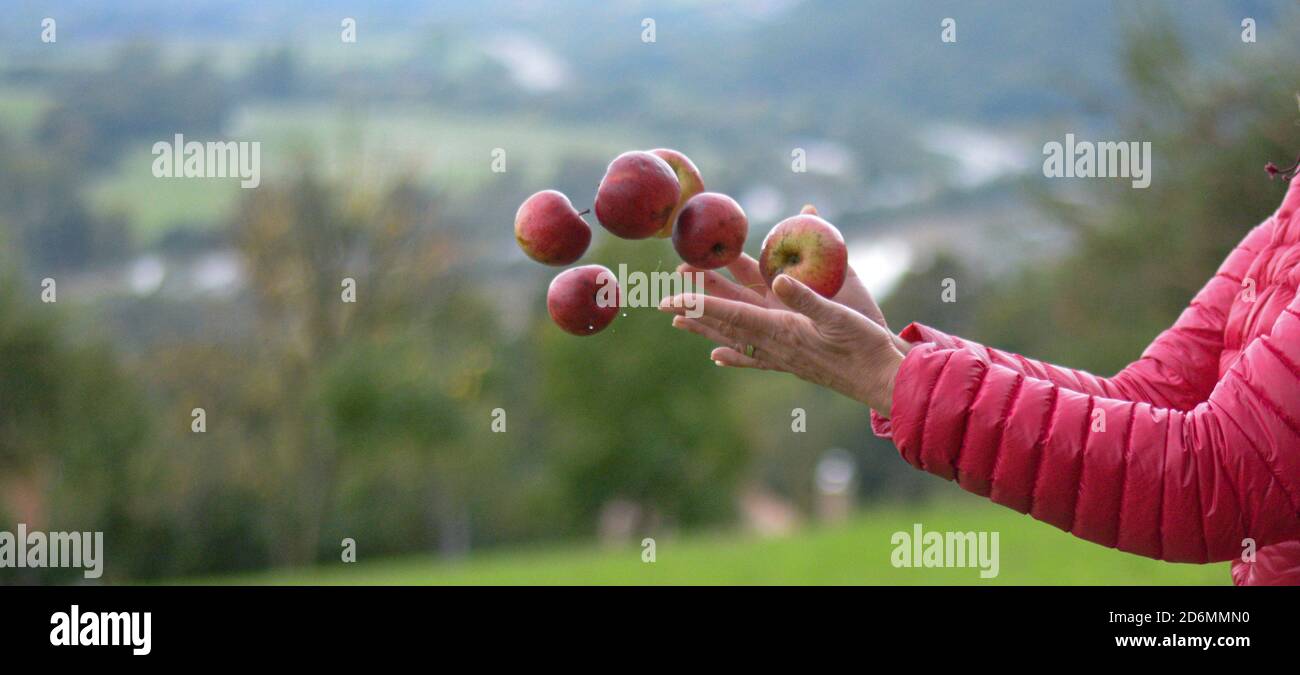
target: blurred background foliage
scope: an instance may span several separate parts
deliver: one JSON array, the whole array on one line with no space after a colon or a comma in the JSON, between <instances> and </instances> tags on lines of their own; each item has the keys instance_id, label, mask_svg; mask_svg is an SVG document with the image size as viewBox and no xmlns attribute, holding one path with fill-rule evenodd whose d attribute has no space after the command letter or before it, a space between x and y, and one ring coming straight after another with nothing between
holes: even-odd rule
<instances>
[{"instance_id":1,"label":"blurred background foliage","mask_svg":"<svg viewBox=\"0 0 1300 675\"><path fill-rule=\"evenodd\" d=\"M608 159L625 148L678 147L696 159L710 188L735 194L751 216L751 250L773 222L811 201L846 233L857 269L879 294L895 331L911 320L1067 365L1108 373L1123 366L1172 321L1242 235L1276 208L1283 186L1264 177L1265 161L1287 162L1300 148L1300 21L1282 2L1112 4L1102 13L1089 2L836 2L831 0L683 3L392 2L362 10L341 1L61 3L16 2L0 10L0 520L44 530L105 530L110 582L338 563L341 539L354 538L368 557L423 552L452 559L474 550L596 538L622 544L677 531L785 533L826 516L816 467L837 447L855 462L851 502L896 509L956 488L914 472L872 433L863 407L785 376L714 369L705 341L678 333L653 309L630 309L602 334L579 340L557 331L544 312L547 271L524 260L509 234L515 206L533 190L555 186L585 209ZM1065 136L1152 142L1152 187L1133 191L1126 181L1045 181L1039 170L1042 144ZM236 139L262 142L263 186L246 191L232 179L154 179L150 147L179 133L192 140ZM617 241L599 230L586 261L648 272L676 266L670 243ZM0 569L0 581L73 581L76 570ZM357 16L358 43L339 42L339 16ZM40 18L58 16L58 43L39 42ZM958 44L938 42L942 17L958 17ZM1242 16L1258 20L1259 43L1240 42ZM657 43L641 42L641 17L657 18ZM806 149L809 172L790 172L790 150ZM507 172L489 171L495 148L507 150ZM207 432L191 433L192 409L205 409ZM57 280L57 303L40 301L44 279ZM791 433L793 409L807 414L806 433ZM343 279L355 280L356 303L342 302ZM943 280L954 280L958 302L942 302Z\"/></svg>"}]
</instances>

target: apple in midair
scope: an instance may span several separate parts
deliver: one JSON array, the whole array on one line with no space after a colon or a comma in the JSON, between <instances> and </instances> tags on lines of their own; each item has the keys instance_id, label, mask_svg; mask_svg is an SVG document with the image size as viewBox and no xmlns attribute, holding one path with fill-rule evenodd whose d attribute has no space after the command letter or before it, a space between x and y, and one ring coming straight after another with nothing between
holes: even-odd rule
<instances>
[{"instance_id":1,"label":"apple in midair","mask_svg":"<svg viewBox=\"0 0 1300 675\"><path fill-rule=\"evenodd\" d=\"M543 264L559 266L568 265L580 259L589 246L592 236L591 228L565 195L555 190L545 190L533 194L520 205L515 218L515 238L521 249L533 260Z\"/></svg>"},{"instance_id":2,"label":"apple in midair","mask_svg":"<svg viewBox=\"0 0 1300 675\"><path fill-rule=\"evenodd\" d=\"M627 239L642 239L652 236L671 222L670 218L677 206L681 192L678 180L671 166L659 156L643 151L630 151L617 156L609 165L597 191L594 209L598 221L614 235Z\"/></svg>"},{"instance_id":3,"label":"apple in midair","mask_svg":"<svg viewBox=\"0 0 1300 675\"><path fill-rule=\"evenodd\" d=\"M673 246L681 258L692 266L702 269L715 269L728 265L741 255L748 232L747 216L736 201L723 193L703 192L691 198L682 209L672 234Z\"/></svg>"},{"instance_id":4,"label":"apple in midair","mask_svg":"<svg viewBox=\"0 0 1300 675\"><path fill-rule=\"evenodd\" d=\"M680 192L678 203L665 226L655 233L657 237L666 238L672 235L674 224L678 219L684 206L691 198L705 190L704 182L699 171L690 158L678 151L666 148L660 148L649 151L665 160L674 171L679 182Z\"/></svg>"},{"instance_id":5,"label":"apple in midair","mask_svg":"<svg viewBox=\"0 0 1300 675\"><path fill-rule=\"evenodd\" d=\"M547 307L552 320L563 330L573 335L584 336L600 332L612 322L620 310L621 294L616 276L607 268L599 265L588 265L564 270L552 280L547 293Z\"/></svg>"},{"instance_id":6,"label":"apple in midair","mask_svg":"<svg viewBox=\"0 0 1300 675\"><path fill-rule=\"evenodd\" d=\"M842 288L847 273L848 253L844 239L835 226L813 213L808 213L805 206L805 212L779 222L764 239L759 260L760 272L769 287L779 274L786 274L800 281L824 297L831 298Z\"/></svg>"}]
</instances>

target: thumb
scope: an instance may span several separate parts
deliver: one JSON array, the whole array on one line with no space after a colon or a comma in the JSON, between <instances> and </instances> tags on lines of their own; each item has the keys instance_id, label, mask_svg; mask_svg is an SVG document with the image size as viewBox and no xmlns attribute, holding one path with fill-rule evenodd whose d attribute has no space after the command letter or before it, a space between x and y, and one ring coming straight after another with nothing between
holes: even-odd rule
<instances>
[{"instance_id":1,"label":"thumb","mask_svg":"<svg viewBox=\"0 0 1300 675\"><path fill-rule=\"evenodd\" d=\"M833 320L838 314L837 305L819 295L801 282L786 274L780 274L773 283L773 290L784 304L791 309L802 314L819 323Z\"/></svg>"}]
</instances>

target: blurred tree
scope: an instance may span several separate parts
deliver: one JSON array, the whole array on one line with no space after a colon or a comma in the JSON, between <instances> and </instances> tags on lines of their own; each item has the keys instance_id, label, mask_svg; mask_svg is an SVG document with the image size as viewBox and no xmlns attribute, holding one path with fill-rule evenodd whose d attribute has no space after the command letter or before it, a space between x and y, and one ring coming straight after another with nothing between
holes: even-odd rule
<instances>
[{"instance_id":1,"label":"blurred tree","mask_svg":"<svg viewBox=\"0 0 1300 675\"><path fill-rule=\"evenodd\" d=\"M964 263L962 257L952 251L940 250L934 257L906 273L881 305L893 331L900 331L910 322L920 322L957 335L969 334L976 326L981 290L987 282L979 271ZM951 287L952 293L946 302L945 294Z\"/></svg>"},{"instance_id":2,"label":"blurred tree","mask_svg":"<svg viewBox=\"0 0 1300 675\"><path fill-rule=\"evenodd\" d=\"M131 248L126 225L122 220L93 213L86 207L81 196L84 177L75 163L56 153L40 152L34 145L0 134L0 228L7 230L9 243L22 252L26 271L44 276L54 271L121 259Z\"/></svg>"},{"instance_id":3,"label":"blurred tree","mask_svg":"<svg viewBox=\"0 0 1300 675\"><path fill-rule=\"evenodd\" d=\"M281 541L292 542L290 560L299 563L330 547L320 539L345 468L366 471L366 465L406 468L380 477L417 496L400 522L425 522L447 551L466 548L469 536L469 502L474 470L492 466L479 455L464 421L478 407L492 363L493 317L459 286L451 270L458 251L448 237L431 227L432 206L427 194L405 183L379 194L336 190L318 180L309 169L289 188L260 190L247 204L237 226L236 242L245 256L262 339L255 353L267 390L258 394L276 411L261 434L274 473L285 481Z\"/></svg>"},{"instance_id":4,"label":"blurred tree","mask_svg":"<svg viewBox=\"0 0 1300 675\"><path fill-rule=\"evenodd\" d=\"M1126 181L1091 181L1084 204L1057 202L1054 212L1075 227L1078 241L1065 259L1031 269L991 290L980 308L976 336L996 345L1076 367L1111 373L1137 358L1146 345L1173 322L1238 241L1277 207L1286 185L1269 180L1262 168L1268 160L1289 163L1300 148L1296 94L1300 87L1295 71L1296 42L1284 40L1271 50L1262 46L1229 67L1194 63L1177 25L1166 13L1141 16L1130 31L1123 59L1134 103L1116 111L1122 125L1116 137L1151 142L1154 156L1151 186L1132 190Z\"/></svg>"},{"instance_id":5,"label":"blurred tree","mask_svg":"<svg viewBox=\"0 0 1300 675\"><path fill-rule=\"evenodd\" d=\"M157 46L136 43L124 46L117 51L106 69L72 73L53 82L54 101L37 129L37 137L46 147L46 153L98 167L111 163L123 147L137 140L145 150L156 141L170 139L181 132L194 141L218 131L231 108L226 83L200 59L178 69L165 69L160 65L164 60Z\"/></svg>"},{"instance_id":6,"label":"blurred tree","mask_svg":"<svg viewBox=\"0 0 1300 675\"><path fill-rule=\"evenodd\" d=\"M545 432L533 445L546 454L577 507L578 523L589 524L607 502L618 498L640 505L647 525L657 519L674 525L689 526L725 518L734 508L735 486L751 454L740 428L747 420L730 405L732 396L721 371L708 365L708 347L673 330L667 316L653 308L628 308L602 333L580 339L564 333L543 317L533 329L542 349L536 373L542 392L539 398ZM621 263L629 273L673 270L677 258L666 242L624 242L605 238L590 258L607 264L617 274ZM544 307L544 299L537 298L536 307Z\"/></svg>"},{"instance_id":7,"label":"blurred tree","mask_svg":"<svg viewBox=\"0 0 1300 675\"><path fill-rule=\"evenodd\" d=\"M22 285L8 255L0 258L0 389L0 513L5 523L25 523L31 530L96 532L119 532L130 517L130 501L133 495L131 476L138 450L147 430L141 393L125 378L110 349L76 339L71 324L56 305L38 303L39 290ZM79 579L80 569L2 568L0 577L26 581ZM124 555L106 560L106 574L119 576L129 553L108 534L105 544Z\"/></svg>"}]
</instances>

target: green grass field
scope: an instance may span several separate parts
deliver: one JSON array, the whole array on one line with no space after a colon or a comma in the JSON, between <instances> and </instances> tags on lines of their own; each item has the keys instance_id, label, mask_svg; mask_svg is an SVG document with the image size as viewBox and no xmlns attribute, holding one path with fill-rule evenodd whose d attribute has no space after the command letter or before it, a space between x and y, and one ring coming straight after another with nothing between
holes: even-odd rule
<instances>
[{"instance_id":1,"label":"green grass field","mask_svg":"<svg viewBox=\"0 0 1300 675\"><path fill-rule=\"evenodd\" d=\"M507 168L524 185L546 185L555 177L560 157L582 156L606 161L628 147L636 147L639 135L633 130L597 125L562 125L536 119L523 112L497 115L464 115L432 108L402 108L351 112L332 104L246 105L235 114L229 138L261 142L263 185L297 173L308 160L315 170L327 176L375 186L408 176L438 190L445 199L465 199L497 177L490 169L494 148L506 149ZM237 179L156 179L152 174L152 142L139 144L123 155L114 170L96 180L87 194L95 208L125 216L137 240L149 245L174 228L211 227L232 216L243 195ZM0 106L0 119L29 117L37 102L24 99ZM207 136L186 140L212 140Z\"/></svg>"},{"instance_id":2,"label":"green grass field","mask_svg":"<svg viewBox=\"0 0 1300 675\"><path fill-rule=\"evenodd\" d=\"M207 584L266 584L489 585L772 584L964 585L969 584L1034 585L1078 584L1087 585L1229 584L1228 564L1198 565L1170 564L1130 555L1079 540L1054 528L992 504L965 496L920 508L889 507L862 512L843 525L807 528L792 536L767 538L741 534L698 534L657 540L655 563L643 562L640 547L571 546L483 553L458 562L441 562L429 557L367 560L363 535L358 537L357 562L189 582ZM999 531L999 576L990 580L980 579L977 568L898 569L891 565L891 536L898 531L912 532L913 523L921 523L925 531Z\"/></svg>"},{"instance_id":3,"label":"green grass field","mask_svg":"<svg viewBox=\"0 0 1300 675\"><path fill-rule=\"evenodd\" d=\"M231 216L238 204L241 190L238 179L222 178L155 178L152 172L154 157L148 146L124 154L113 173L96 182L87 194L91 203L100 211L124 215L138 241L149 245L173 229L211 226L220 220Z\"/></svg>"},{"instance_id":4,"label":"green grass field","mask_svg":"<svg viewBox=\"0 0 1300 675\"><path fill-rule=\"evenodd\" d=\"M18 136L29 134L35 127L50 104L48 96L33 87L10 86L0 87L0 131Z\"/></svg>"},{"instance_id":5,"label":"green grass field","mask_svg":"<svg viewBox=\"0 0 1300 675\"><path fill-rule=\"evenodd\" d=\"M496 114L469 114L423 106L350 109L336 104L306 103L244 106L235 116L231 130L233 137L262 141L270 175L297 169L296 159L308 156L329 173L378 182L397 177L412 176L443 191L463 196L499 177L490 171L493 149L506 150L507 171L518 174L523 185L550 180L558 168L556 159L577 154L605 161L628 147L636 147L639 134L633 129L604 124L564 124L541 119L520 110Z\"/></svg>"}]
</instances>

